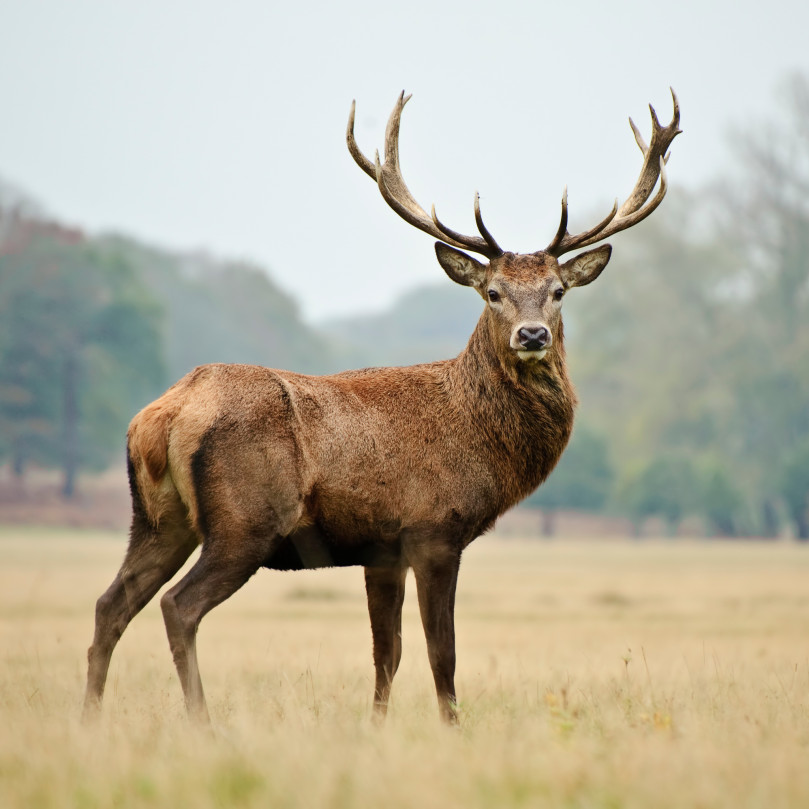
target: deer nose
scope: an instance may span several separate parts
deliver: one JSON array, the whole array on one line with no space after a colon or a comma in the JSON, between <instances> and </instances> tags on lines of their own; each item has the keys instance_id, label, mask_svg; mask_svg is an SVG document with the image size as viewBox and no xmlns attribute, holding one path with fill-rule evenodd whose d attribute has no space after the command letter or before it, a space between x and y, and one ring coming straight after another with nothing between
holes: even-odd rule
<instances>
[{"instance_id":1,"label":"deer nose","mask_svg":"<svg viewBox=\"0 0 809 809\"><path fill-rule=\"evenodd\" d=\"M533 351L541 350L547 347L550 342L550 334L547 328L543 326L530 327L524 326L518 330L517 336L520 344L524 350Z\"/></svg>"}]
</instances>

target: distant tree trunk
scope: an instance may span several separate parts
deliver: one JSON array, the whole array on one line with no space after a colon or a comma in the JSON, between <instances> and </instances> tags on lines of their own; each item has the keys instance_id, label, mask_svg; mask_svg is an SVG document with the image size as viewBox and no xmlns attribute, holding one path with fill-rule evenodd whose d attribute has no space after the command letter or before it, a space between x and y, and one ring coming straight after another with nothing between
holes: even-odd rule
<instances>
[{"instance_id":1,"label":"distant tree trunk","mask_svg":"<svg viewBox=\"0 0 809 809\"><path fill-rule=\"evenodd\" d=\"M12 469L13 475L16 481L21 482L25 471L25 456L24 451L20 444L20 440L15 440L13 444L12 459Z\"/></svg>"},{"instance_id":2,"label":"distant tree trunk","mask_svg":"<svg viewBox=\"0 0 809 809\"><path fill-rule=\"evenodd\" d=\"M809 508L806 508L802 513L798 513L795 515L795 519L797 530L797 538L801 541L809 541Z\"/></svg>"},{"instance_id":3,"label":"distant tree trunk","mask_svg":"<svg viewBox=\"0 0 809 809\"><path fill-rule=\"evenodd\" d=\"M78 421L79 417L77 393L78 385L78 363L75 353L69 350L65 357L63 373L63 470L64 476L62 493L65 498L72 498L75 492L78 469Z\"/></svg>"},{"instance_id":4,"label":"distant tree trunk","mask_svg":"<svg viewBox=\"0 0 809 809\"><path fill-rule=\"evenodd\" d=\"M768 498L762 503L762 526L765 536L770 537L776 537L779 533L779 523L777 510L772 500Z\"/></svg>"},{"instance_id":5,"label":"distant tree trunk","mask_svg":"<svg viewBox=\"0 0 809 809\"><path fill-rule=\"evenodd\" d=\"M549 538L555 536L556 524L556 514L554 510L549 508L543 508L541 511L541 533L543 537Z\"/></svg>"}]
</instances>

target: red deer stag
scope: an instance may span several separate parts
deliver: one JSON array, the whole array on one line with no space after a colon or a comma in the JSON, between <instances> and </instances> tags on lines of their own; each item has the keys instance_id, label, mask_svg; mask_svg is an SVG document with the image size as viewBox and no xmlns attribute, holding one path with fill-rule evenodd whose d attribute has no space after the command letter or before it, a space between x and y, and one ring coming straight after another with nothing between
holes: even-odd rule
<instances>
[{"instance_id":1,"label":"red deer stag","mask_svg":"<svg viewBox=\"0 0 809 809\"><path fill-rule=\"evenodd\" d=\"M473 205L479 236L457 233L423 210L410 193L400 171L398 145L400 118L407 98L400 95L386 128L384 162L367 160L354 140L354 104L348 121L347 142L352 157L377 186L388 205L406 221L439 240L435 248L440 265L454 282L474 288L484 300L485 308L465 350L455 359L410 367L375 368L318 377L245 365L216 364L198 367L134 417L128 432L128 462L133 511L129 545L121 569L97 604L84 709L90 716L100 708L111 655L128 623L201 545L197 563L160 599L166 630L190 716L209 719L196 654L197 629L203 616L238 590L261 567L282 570L351 565L364 565L375 669L375 715L384 716L401 653L401 615L407 569L412 567L440 711L445 721L456 722L454 614L456 583L462 551L502 514L541 484L558 460L571 434L576 398L566 367L561 308L566 290L594 282L608 262L612 248L605 244L560 263L562 254L594 244L645 219L666 195L665 163L669 146L679 131L679 105L673 93L674 119L664 128L651 108L653 131L648 146L630 119L644 162L630 197L594 227L575 236L568 232L566 193L557 234L545 249L527 255L502 251L483 223L477 194ZM484 255L490 262L482 263L461 249Z\"/></svg>"}]
</instances>

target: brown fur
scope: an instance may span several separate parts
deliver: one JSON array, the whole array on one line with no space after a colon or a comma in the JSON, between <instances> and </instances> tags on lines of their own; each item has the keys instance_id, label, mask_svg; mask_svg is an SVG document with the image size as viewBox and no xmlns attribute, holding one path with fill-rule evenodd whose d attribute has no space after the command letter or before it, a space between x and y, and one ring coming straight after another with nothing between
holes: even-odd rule
<instances>
[{"instance_id":1,"label":"brown fur","mask_svg":"<svg viewBox=\"0 0 809 809\"><path fill-rule=\"evenodd\" d=\"M567 374L559 297L568 287L591 281L609 260L609 248L599 248L561 266L552 256L504 254L483 266L461 252L440 250L438 258L449 274L474 287L488 303L466 349L456 359L405 368L377 368L319 377L246 365L207 365L194 370L133 418L127 439L134 514L130 542L120 573L98 603L95 638L90 650L85 712L91 713L100 705L111 652L128 623L201 543L203 551L190 572L164 595L161 602L169 640L190 713L207 718L195 649L197 626L205 613L236 591L261 566L279 569L364 564L374 646L376 712L383 716L401 652L401 610L406 570L412 567L442 716L454 722L454 596L462 549L492 525L497 517L537 487L553 469L570 436L576 398ZM547 327L549 345L542 358L520 354L520 327Z\"/></svg>"},{"instance_id":2,"label":"brown fur","mask_svg":"<svg viewBox=\"0 0 809 809\"><path fill-rule=\"evenodd\" d=\"M452 281L475 288L487 304L467 347L456 359L405 368L382 368L313 377L252 366L212 365L197 368L134 418L128 434L128 460L133 511L130 541L121 570L97 603L95 634L90 650L84 716L95 713L101 705L111 654L129 622L183 564L197 545L202 545L199 560L160 600L167 632L189 713L203 719L208 716L196 656L196 636L201 617L240 588L261 566L282 569L363 564L374 648L376 716L383 716L401 654L401 612L406 570L412 568L441 713L447 721L456 722L454 608L457 576L462 550L549 475L571 434L576 399L566 368L560 300L568 289L593 282L608 263L611 248L606 244L560 264L557 257L631 226L653 211L666 193L662 170L668 145L679 132L679 107L674 96L674 120L663 129L652 110L653 134L648 147L634 130L645 159L640 177L628 200L595 228L573 237L568 233L566 194L558 233L546 250L523 256L502 251L483 224L477 196L474 211L481 237L468 237L447 229L415 203L399 173L398 124L407 97L402 94L387 124L384 162L367 160L354 141L354 105L349 118L346 141L351 155L402 219L442 240L435 246L439 262ZM487 266L458 249L458 245L492 259ZM658 196L643 208L660 175Z\"/></svg>"}]
</instances>

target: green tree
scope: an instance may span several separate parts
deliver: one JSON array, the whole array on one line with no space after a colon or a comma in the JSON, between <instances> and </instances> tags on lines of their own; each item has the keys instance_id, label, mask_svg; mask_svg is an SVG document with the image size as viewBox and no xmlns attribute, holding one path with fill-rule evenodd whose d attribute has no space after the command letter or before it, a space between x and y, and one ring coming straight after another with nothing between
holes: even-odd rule
<instances>
[{"instance_id":1,"label":"green tree","mask_svg":"<svg viewBox=\"0 0 809 809\"><path fill-rule=\"evenodd\" d=\"M695 465L688 457L666 454L640 466L626 476L619 488L619 498L638 527L647 518L657 516L664 520L670 533L674 533L681 520L688 514L698 510L700 499L699 487Z\"/></svg>"},{"instance_id":2,"label":"green tree","mask_svg":"<svg viewBox=\"0 0 809 809\"><path fill-rule=\"evenodd\" d=\"M169 378L174 381L198 365L214 362L245 363L284 368L305 373L322 373L334 369L332 338L317 333L302 321L296 302L278 287L264 270L248 263L220 261L207 256L174 254L122 237L106 237L99 245L113 251L135 268L138 276L165 310L164 345Z\"/></svg>"},{"instance_id":3,"label":"green tree","mask_svg":"<svg viewBox=\"0 0 809 809\"><path fill-rule=\"evenodd\" d=\"M809 76L797 73L782 84L778 111L765 123L748 126L735 139L741 174L728 182L722 193L725 238L740 254L740 263L735 328L729 331L739 348L727 352L725 361L730 373L735 405L727 427L737 439L732 451L737 469L744 470L748 491L758 500L764 530L774 531L775 503L783 494L772 470L781 468L785 454L809 440L809 234Z\"/></svg>"},{"instance_id":4,"label":"green tree","mask_svg":"<svg viewBox=\"0 0 809 809\"><path fill-rule=\"evenodd\" d=\"M406 365L428 362L457 356L469 340L483 309L483 304L479 296L471 289L461 290L447 279L446 283L421 286L404 293L385 311L379 314L353 316L326 323L325 329L331 337L338 340L336 360L340 367L358 367L378 365Z\"/></svg>"},{"instance_id":5,"label":"green tree","mask_svg":"<svg viewBox=\"0 0 809 809\"><path fill-rule=\"evenodd\" d=\"M164 378L161 355L160 310L137 279L131 267L114 251L100 249L76 233L48 223L19 220L0 246L0 304L3 326L0 330L0 419L4 437L0 450L10 457L16 473L22 475L29 461L62 468L65 496L73 495L80 468L103 468L120 447L128 418L163 386Z\"/></svg>"},{"instance_id":6,"label":"green tree","mask_svg":"<svg viewBox=\"0 0 809 809\"><path fill-rule=\"evenodd\" d=\"M801 541L809 541L809 439L791 452L785 458L777 480L779 491L786 505L790 517L794 524L797 536Z\"/></svg>"},{"instance_id":7,"label":"green tree","mask_svg":"<svg viewBox=\"0 0 809 809\"><path fill-rule=\"evenodd\" d=\"M20 479L30 461L45 461L54 453L56 426L59 415L57 402L52 394L52 380L57 371L56 363L42 329L47 317L41 302L32 290L16 290L3 298L0 331L0 456L10 457L14 474Z\"/></svg>"},{"instance_id":8,"label":"green tree","mask_svg":"<svg viewBox=\"0 0 809 809\"><path fill-rule=\"evenodd\" d=\"M738 535L747 518L744 505L744 498L735 480L724 463L716 459L704 459L698 467L696 480L699 487L697 495L697 510L706 520L713 533L722 536L734 536Z\"/></svg>"}]
</instances>

